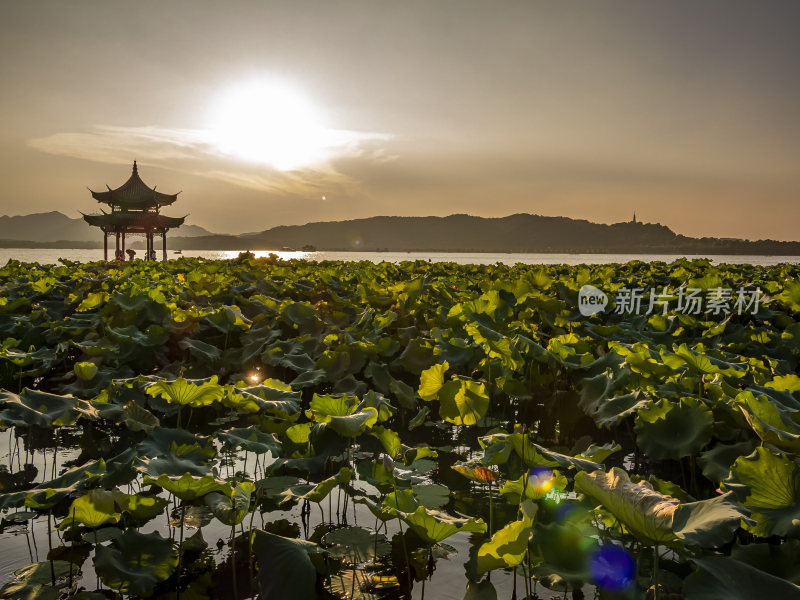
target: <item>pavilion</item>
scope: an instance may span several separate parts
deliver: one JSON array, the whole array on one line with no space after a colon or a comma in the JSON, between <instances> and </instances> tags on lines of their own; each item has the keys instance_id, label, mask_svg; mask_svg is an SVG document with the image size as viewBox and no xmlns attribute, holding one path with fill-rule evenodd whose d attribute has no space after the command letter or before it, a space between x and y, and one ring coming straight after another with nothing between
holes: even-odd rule
<instances>
[{"instance_id":1,"label":"pavilion","mask_svg":"<svg viewBox=\"0 0 800 600\"><path fill-rule=\"evenodd\" d=\"M162 238L162 261L167 259L166 233L171 228L176 228L183 224L186 217L167 217L159 213L161 207L173 204L177 199L178 194L164 194L148 187L139 176L136 161L134 161L132 174L124 184L113 190L107 186L108 190L99 192L88 190L98 202L107 204L112 209L110 213L101 210L101 214L83 215L84 220L90 225L99 227L104 232L104 259L108 261L108 236L114 234L116 242L115 258L124 260L126 235L144 235L146 242L145 260L155 260L154 237L159 234Z\"/></svg>"}]
</instances>

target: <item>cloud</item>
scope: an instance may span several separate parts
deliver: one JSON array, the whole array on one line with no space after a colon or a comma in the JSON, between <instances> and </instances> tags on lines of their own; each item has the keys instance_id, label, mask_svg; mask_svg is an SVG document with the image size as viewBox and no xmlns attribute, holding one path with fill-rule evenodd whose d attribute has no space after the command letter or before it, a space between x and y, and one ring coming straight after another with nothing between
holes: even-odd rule
<instances>
[{"instance_id":1,"label":"cloud","mask_svg":"<svg viewBox=\"0 0 800 600\"><path fill-rule=\"evenodd\" d=\"M358 187L359 181L337 170L333 163L342 158L368 162L382 163L393 159L380 144L392 138L386 134L338 130L325 130L324 147L310 164L290 169L282 169L272 165L243 160L222 151L214 142L214 133L208 130L168 128L153 126L134 127L98 126L87 132L59 133L29 140L29 146L42 152L110 164L129 164L134 157L143 165L150 164L169 169L212 179L248 189L293 195L313 194L320 190L340 189Z\"/></svg>"}]
</instances>

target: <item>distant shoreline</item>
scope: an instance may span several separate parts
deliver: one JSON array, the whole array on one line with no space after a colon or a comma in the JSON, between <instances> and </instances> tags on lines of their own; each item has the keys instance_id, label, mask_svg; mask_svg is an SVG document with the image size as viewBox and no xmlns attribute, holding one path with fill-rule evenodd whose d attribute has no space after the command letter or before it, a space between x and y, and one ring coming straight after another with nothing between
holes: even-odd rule
<instances>
[{"instance_id":1,"label":"distant shoreline","mask_svg":"<svg viewBox=\"0 0 800 600\"><path fill-rule=\"evenodd\" d=\"M194 247L187 245L176 247L168 246L168 254L173 254L177 251L204 252L229 252L280 253L295 252L303 253L328 252L359 254L418 254L423 253L476 255L490 255L494 254L513 255L567 255L571 256L592 255L628 255L633 256L650 255L707 257L724 256L784 257L800 259L800 249L796 254L776 251L764 252L730 249L720 249L714 252L704 252L693 249L633 248L622 250L618 248L612 249L597 249L574 251L563 249L545 249L533 251L462 249L424 248L411 250L386 248L316 248L312 250L305 250L298 248L255 248L229 247ZM102 244L87 242L25 242L0 240L0 248L6 250L20 249L25 250L33 249L50 250L103 250ZM129 246L135 250L144 250L138 245Z\"/></svg>"}]
</instances>

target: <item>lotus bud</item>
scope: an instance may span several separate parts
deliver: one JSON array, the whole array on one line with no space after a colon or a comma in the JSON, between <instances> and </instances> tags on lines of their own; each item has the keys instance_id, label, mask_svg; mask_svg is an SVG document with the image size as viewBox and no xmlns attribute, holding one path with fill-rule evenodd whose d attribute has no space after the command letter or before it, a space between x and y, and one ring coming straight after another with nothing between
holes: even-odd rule
<instances>
[{"instance_id":1,"label":"lotus bud","mask_svg":"<svg viewBox=\"0 0 800 600\"><path fill-rule=\"evenodd\" d=\"M387 454L383 454L382 460L385 468L390 474L394 472L394 462L392 458Z\"/></svg>"}]
</instances>

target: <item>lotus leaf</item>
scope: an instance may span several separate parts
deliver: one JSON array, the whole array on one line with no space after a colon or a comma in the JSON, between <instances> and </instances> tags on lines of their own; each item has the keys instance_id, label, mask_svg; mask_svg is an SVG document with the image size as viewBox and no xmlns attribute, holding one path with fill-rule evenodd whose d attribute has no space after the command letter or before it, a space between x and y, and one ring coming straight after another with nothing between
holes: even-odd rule
<instances>
[{"instance_id":1,"label":"lotus leaf","mask_svg":"<svg viewBox=\"0 0 800 600\"><path fill-rule=\"evenodd\" d=\"M95 551L94 566L96 572L104 584L125 594L133 594L139 596L149 596L156 584L169 578L178 565L178 552L172 541L161 537L158 533L142 534L133 529L128 529L108 546L98 546Z\"/></svg>"},{"instance_id":2,"label":"lotus leaf","mask_svg":"<svg viewBox=\"0 0 800 600\"><path fill-rule=\"evenodd\" d=\"M672 529L674 514L680 504L677 499L657 493L645 482L634 484L623 470L615 467L606 472L599 470L592 473L580 472L575 475L575 491L594 497L641 541L646 544L668 544L677 541Z\"/></svg>"}]
</instances>

